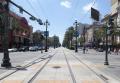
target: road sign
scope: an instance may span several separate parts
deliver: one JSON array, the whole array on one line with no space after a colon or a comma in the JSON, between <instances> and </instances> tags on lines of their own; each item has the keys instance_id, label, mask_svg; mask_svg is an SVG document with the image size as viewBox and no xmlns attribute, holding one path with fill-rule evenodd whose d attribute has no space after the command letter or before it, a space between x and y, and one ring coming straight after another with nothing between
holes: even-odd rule
<instances>
[{"instance_id":1,"label":"road sign","mask_svg":"<svg viewBox=\"0 0 120 83\"><path fill-rule=\"evenodd\" d=\"M74 34L75 38L77 36L78 37L79 36L79 32L77 30Z\"/></svg>"},{"instance_id":2,"label":"road sign","mask_svg":"<svg viewBox=\"0 0 120 83\"><path fill-rule=\"evenodd\" d=\"M44 36L49 36L49 31L44 31Z\"/></svg>"},{"instance_id":3,"label":"road sign","mask_svg":"<svg viewBox=\"0 0 120 83\"><path fill-rule=\"evenodd\" d=\"M100 15L99 11L91 7L91 18L97 21L99 21L99 17Z\"/></svg>"}]
</instances>

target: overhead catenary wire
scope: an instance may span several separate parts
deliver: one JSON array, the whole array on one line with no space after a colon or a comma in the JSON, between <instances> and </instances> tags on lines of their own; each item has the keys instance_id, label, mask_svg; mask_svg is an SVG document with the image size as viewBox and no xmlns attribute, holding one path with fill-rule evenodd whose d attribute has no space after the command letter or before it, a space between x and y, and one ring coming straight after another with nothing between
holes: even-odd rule
<instances>
[{"instance_id":1,"label":"overhead catenary wire","mask_svg":"<svg viewBox=\"0 0 120 83\"><path fill-rule=\"evenodd\" d=\"M82 21L86 20L84 19L88 13L90 12L91 8L84 14L84 16L80 19L83 19ZM93 0L93 4L90 6L93 7L95 5L96 1L97 0Z\"/></svg>"},{"instance_id":2,"label":"overhead catenary wire","mask_svg":"<svg viewBox=\"0 0 120 83\"><path fill-rule=\"evenodd\" d=\"M38 0L37 0L38 4L38 5L46 18L48 18L48 16L45 11L45 10L41 4L42 3Z\"/></svg>"},{"instance_id":3,"label":"overhead catenary wire","mask_svg":"<svg viewBox=\"0 0 120 83\"><path fill-rule=\"evenodd\" d=\"M29 0L26 1L27 0L25 0L28 4L32 9L37 16L40 17L40 16L36 10L36 8L34 8L34 7Z\"/></svg>"}]
</instances>

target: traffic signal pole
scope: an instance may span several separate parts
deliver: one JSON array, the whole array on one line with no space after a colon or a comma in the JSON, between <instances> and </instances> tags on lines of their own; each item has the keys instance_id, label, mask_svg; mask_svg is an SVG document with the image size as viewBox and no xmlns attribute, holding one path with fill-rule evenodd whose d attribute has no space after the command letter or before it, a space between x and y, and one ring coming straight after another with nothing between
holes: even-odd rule
<instances>
[{"instance_id":1,"label":"traffic signal pole","mask_svg":"<svg viewBox=\"0 0 120 83\"><path fill-rule=\"evenodd\" d=\"M114 19L113 20L111 16L110 15L109 20L108 26L104 27L106 28L106 42L105 55L105 60L104 65L109 65L108 58L108 35L110 35L110 31L111 31L114 25L114 21L113 23Z\"/></svg>"},{"instance_id":2,"label":"traffic signal pole","mask_svg":"<svg viewBox=\"0 0 120 83\"><path fill-rule=\"evenodd\" d=\"M3 47L4 55L2 61L3 61L1 65L2 67L6 67L7 68L11 67L11 65L9 55L8 49L9 45L9 39L8 41L9 37L9 33L10 23L9 10L9 1L11 0L6 0L5 9L6 9L5 16L6 14L5 19L6 23L5 21L4 34L3 43Z\"/></svg>"}]
</instances>

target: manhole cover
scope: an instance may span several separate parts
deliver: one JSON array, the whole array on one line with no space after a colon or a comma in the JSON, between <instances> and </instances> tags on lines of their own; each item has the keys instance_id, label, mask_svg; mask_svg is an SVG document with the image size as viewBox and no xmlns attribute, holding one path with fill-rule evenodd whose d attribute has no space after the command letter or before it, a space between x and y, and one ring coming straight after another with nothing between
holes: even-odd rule
<instances>
[{"instance_id":1,"label":"manhole cover","mask_svg":"<svg viewBox=\"0 0 120 83\"><path fill-rule=\"evenodd\" d=\"M58 69L62 67L59 66L53 66L53 68Z\"/></svg>"}]
</instances>

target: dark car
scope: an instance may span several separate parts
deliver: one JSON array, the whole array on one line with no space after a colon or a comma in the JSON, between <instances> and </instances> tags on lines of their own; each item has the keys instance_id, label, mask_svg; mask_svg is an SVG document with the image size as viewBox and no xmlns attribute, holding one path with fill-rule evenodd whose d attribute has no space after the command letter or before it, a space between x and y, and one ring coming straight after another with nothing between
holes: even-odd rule
<instances>
[{"instance_id":1,"label":"dark car","mask_svg":"<svg viewBox=\"0 0 120 83\"><path fill-rule=\"evenodd\" d=\"M29 51L29 47L28 46L24 46L20 48L19 47L19 51Z\"/></svg>"}]
</instances>

